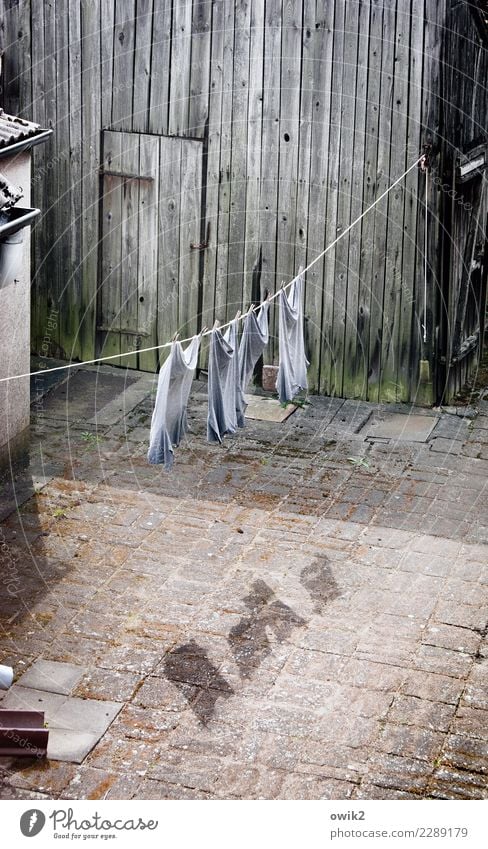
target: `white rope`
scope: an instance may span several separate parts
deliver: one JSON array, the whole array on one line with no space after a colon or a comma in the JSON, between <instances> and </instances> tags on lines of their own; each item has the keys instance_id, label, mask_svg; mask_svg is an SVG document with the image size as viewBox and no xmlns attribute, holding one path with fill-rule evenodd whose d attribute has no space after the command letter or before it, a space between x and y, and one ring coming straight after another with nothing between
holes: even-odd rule
<instances>
[{"instance_id":1,"label":"white rope","mask_svg":"<svg viewBox=\"0 0 488 849\"><path fill-rule=\"evenodd\" d=\"M0 378L0 383L59 371L74 368L80 368L87 365L91 365L137 354L150 352L163 349L172 346L172 341L163 344L122 353L79 362L73 362L61 366ZM357 218L330 244L313 260L309 264L300 274L304 274L308 271L321 259L394 188L415 168L416 168L424 157L422 156L415 162L398 178ZM281 291L289 288L298 277L294 277L290 282L276 291L274 295L268 296L267 301L271 301L278 297ZM226 323L219 326L219 330L224 330L237 320L241 320L247 316L247 312ZM258 310L266 301L252 307L247 311ZM178 341L182 344L191 342L194 336ZM207 330L199 334L203 337L211 334L213 330Z\"/></svg>"}]
</instances>

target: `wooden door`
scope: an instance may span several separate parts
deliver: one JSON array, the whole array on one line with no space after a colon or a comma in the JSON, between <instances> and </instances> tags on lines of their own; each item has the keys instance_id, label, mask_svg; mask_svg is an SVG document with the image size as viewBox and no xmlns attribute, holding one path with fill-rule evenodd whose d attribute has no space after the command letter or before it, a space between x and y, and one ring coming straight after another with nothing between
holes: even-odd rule
<instances>
[{"instance_id":1,"label":"wooden door","mask_svg":"<svg viewBox=\"0 0 488 849\"><path fill-rule=\"evenodd\" d=\"M458 179L452 201L451 229L449 235L449 281L446 296L446 306L445 353L443 358L445 365L444 383L439 388L438 395L449 400L455 393L461 389L479 360L483 348L485 296L487 270L486 265L487 250L486 225L488 206L488 197L485 174L475 171L463 181Z\"/></svg>"},{"instance_id":2,"label":"wooden door","mask_svg":"<svg viewBox=\"0 0 488 849\"><path fill-rule=\"evenodd\" d=\"M103 131L102 199L100 277L97 310L97 356L106 356L125 353L166 343L177 331L183 339L199 330L200 283L202 274L200 245L201 237L202 182L202 145L200 141L146 134ZM149 352L113 359L114 364L150 371L157 370L159 352Z\"/></svg>"}]
</instances>

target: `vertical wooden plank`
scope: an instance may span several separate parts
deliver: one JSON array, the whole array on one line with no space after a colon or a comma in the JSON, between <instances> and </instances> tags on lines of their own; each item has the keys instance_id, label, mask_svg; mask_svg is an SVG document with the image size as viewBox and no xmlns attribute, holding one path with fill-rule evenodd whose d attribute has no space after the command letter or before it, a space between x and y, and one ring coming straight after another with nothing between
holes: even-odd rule
<instances>
[{"instance_id":1,"label":"vertical wooden plank","mask_svg":"<svg viewBox=\"0 0 488 849\"><path fill-rule=\"evenodd\" d=\"M140 158L139 171L141 175L154 176L153 182L141 180L139 187L139 232L138 255L139 264L138 275L138 328L142 334L139 347L151 347L158 344L157 337L158 255L158 221L159 199L159 141L156 136L140 135ZM156 371L158 360L157 351L139 354L138 368L145 371Z\"/></svg>"},{"instance_id":2,"label":"vertical wooden plank","mask_svg":"<svg viewBox=\"0 0 488 849\"><path fill-rule=\"evenodd\" d=\"M259 225L259 214L261 167L261 149L263 94L264 41L264 3L253 0L251 10L250 33L249 79L247 158L246 169L247 174L246 185L246 203L244 249L243 304L245 309L253 299L252 286L253 274L259 274L261 258L261 245Z\"/></svg>"},{"instance_id":3,"label":"vertical wooden plank","mask_svg":"<svg viewBox=\"0 0 488 849\"><path fill-rule=\"evenodd\" d=\"M151 53L150 88L149 99L149 121L148 128L149 132L159 134L168 132L169 87L172 7L172 0L153 0L153 8Z\"/></svg>"},{"instance_id":4,"label":"vertical wooden plank","mask_svg":"<svg viewBox=\"0 0 488 849\"><path fill-rule=\"evenodd\" d=\"M232 319L242 304L243 288L245 223L248 134L249 57L250 43L250 0L235 0L234 58L233 81L230 196L229 239L227 278L227 320Z\"/></svg>"},{"instance_id":5,"label":"vertical wooden plank","mask_svg":"<svg viewBox=\"0 0 488 849\"><path fill-rule=\"evenodd\" d=\"M433 320L433 309L436 290L439 285L439 272L441 257L438 247L441 243L440 208L443 193L433 189L429 192L428 227L429 239L427 253L428 264L427 343L423 342L422 328L424 311L424 251L422 246L417 254L416 290L414 324L412 335L411 359L412 382L414 389L414 399L417 403L426 404L432 403L433 397L431 375L427 381L420 381L419 365L421 360L428 361L430 373L433 366L432 358L434 329ZM440 60L445 28L445 0L432 0L426 7L426 24L424 58L422 119L423 130L421 143L430 142L434 144L433 176L442 175L445 164L442 149L442 132L440 124L443 108L441 97L441 64ZM423 223L418 227L421 240L425 231ZM423 210L419 212L423 221ZM426 197L422 191L421 198Z\"/></svg>"},{"instance_id":6,"label":"vertical wooden plank","mask_svg":"<svg viewBox=\"0 0 488 849\"><path fill-rule=\"evenodd\" d=\"M82 263L82 310L83 319L80 323L80 350L83 360L95 357L97 289L98 285L99 204L100 182L99 170L100 164L100 129L101 93L106 83L101 77L100 48L100 8L98 0L81 0L82 70L81 88L83 137L82 142L82 233L81 237Z\"/></svg>"},{"instance_id":7,"label":"vertical wooden plank","mask_svg":"<svg viewBox=\"0 0 488 849\"><path fill-rule=\"evenodd\" d=\"M369 35L366 118L366 129L363 186L363 210L368 208L378 196L377 187L377 169L379 126L379 115L383 38L383 0L371 0ZM361 397L367 397L369 375L371 311L377 308L372 302L372 284L375 226L375 214L372 210L361 221L361 234L359 270L358 327L359 333L359 351L356 357L357 369L357 384L361 386Z\"/></svg>"},{"instance_id":8,"label":"vertical wooden plank","mask_svg":"<svg viewBox=\"0 0 488 849\"><path fill-rule=\"evenodd\" d=\"M19 54L19 39L18 35L20 24L20 14L19 5L12 2L2 15L2 28L4 32L4 54L2 58L2 103L5 110L8 114L19 114L21 110L20 72L22 64L22 58Z\"/></svg>"},{"instance_id":9,"label":"vertical wooden plank","mask_svg":"<svg viewBox=\"0 0 488 849\"><path fill-rule=\"evenodd\" d=\"M348 227L351 222L351 201L353 189L354 146L356 134L356 94L358 59L358 46L359 10L357 3L348 3L345 12L344 27L341 107L339 111L341 124L339 143L337 218L336 231L338 235ZM349 272L349 245L356 246L360 235L357 230L353 230L340 240L335 251L334 301L332 315L332 346L335 362L331 371L330 386L331 394L343 396L343 381L344 371L350 373L351 365L346 361L345 346L346 320L351 319L355 324L355 318L347 315L348 293L353 292L357 289L357 282Z\"/></svg>"},{"instance_id":10,"label":"vertical wooden plank","mask_svg":"<svg viewBox=\"0 0 488 849\"><path fill-rule=\"evenodd\" d=\"M405 184L403 180L388 194L384 293L383 300L383 325L379 398L383 401L397 401L406 395L405 387L400 387L398 380L398 345L400 334L403 240L403 224L405 200ZM406 170L408 95L409 45L410 41L410 9L403 10L403 0L398 0L395 31L393 95L391 109L392 116L391 133L390 181L394 180Z\"/></svg>"},{"instance_id":11,"label":"vertical wooden plank","mask_svg":"<svg viewBox=\"0 0 488 849\"><path fill-rule=\"evenodd\" d=\"M171 70L170 83L169 122L168 130L169 134L180 135L188 134L191 52L192 0L174 0L173 11L170 66Z\"/></svg>"},{"instance_id":12,"label":"vertical wooden plank","mask_svg":"<svg viewBox=\"0 0 488 849\"><path fill-rule=\"evenodd\" d=\"M335 26L334 22L335 4L327 4L326 9L319 1L315 3L315 21L312 31L312 102L313 106L311 136L307 247L307 266L325 249L326 217L328 193L328 175L329 163L328 150L331 119L330 104L331 99L332 61ZM307 328L310 353L309 385L318 391L320 383L320 362L322 346L328 344L328 327L325 336L322 335L322 316L325 291L334 282L324 276L325 259L316 262L306 276L305 314L309 317Z\"/></svg>"},{"instance_id":13,"label":"vertical wooden plank","mask_svg":"<svg viewBox=\"0 0 488 849\"><path fill-rule=\"evenodd\" d=\"M368 391L368 400L378 401L381 375L381 359L383 332L389 332L383 326L384 286L385 280L387 219L388 198L386 197L375 207L374 214L375 227L372 278L372 295L370 329L370 353ZM395 5L385 0L383 11L383 41L379 112L378 151L376 193L380 195L388 186L392 177L390 167L394 58Z\"/></svg>"},{"instance_id":14,"label":"vertical wooden plank","mask_svg":"<svg viewBox=\"0 0 488 849\"><path fill-rule=\"evenodd\" d=\"M151 46L153 19L153 0L137 0L135 12L135 40L134 63L134 79L132 113L132 130L146 133L149 125L149 100L151 65Z\"/></svg>"},{"instance_id":15,"label":"vertical wooden plank","mask_svg":"<svg viewBox=\"0 0 488 849\"><path fill-rule=\"evenodd\" d=\"M295 269L300 266L305 267L307 263L308 208L310 182L310 172L313 102L315 36L316 28L315 0L304 0L301 53L302 53L300 84L300 111L298 136L296 226L294 238L295 244Z\"/></svg>"},{"instance_id":16,"label":"vertical wooden plank","mask_svg":"<svg viewBox=\"0 0 488 849\"><path fill-rule=\"evenodd\" d=\"M112 356L121 352L121 339L120 330L122 298L121 289L121 277L123 265L121 254L122 199L123 181L119 176L105 175L103 181L101 263L98 320L100 345L97 356ZM123 133L105 131L103 135L103 170L120 172L123 141ZM115 358L111 364L118 365L125 363Z\"/></svg>"},{"instance_id":17,"label":"vertical wooden plank","mask_svg":"<svg viewBox=\"0 0 488 849\"><path fill-rule=\"evenodd\" d=\"M419 187L419 170L416 169L405 178L404 235L401 281L401 295L398 344L398 372L399 400L406 401L413 400L412 373L410 363L410 357L416 285L416 268L417 240L421 235L417 228L417 216L421 193ZM423 64L424 20L424 0L413 0L411 11L409 88L407 133L407 161L409 165L418 158L421 151L422 68Z\"/></svg>"},{"instance_id":18,"label":"vertical wooden plank","mask_svg":"<svg viewBox=\"0 0 488 849\"><path fill-rule=\"evenodd\" d=\"M57 288L57 262L58 256L56 243L57 235L56 227L57 223L56 209L58 197L58 187L57 180L51 177L53 170L52 166L48 171L44 204L46 215L43 223L45 252L39 271L43 283L45 306L41 319L40 334L44 336L46 319L50 308L60 310L59 295ZM44 5L44 67L46 126L55 130L57 121L56 106L56 5L55 0ZM57 161L59 150L58 138L56 130L50 137L45 146L46 166ZM52 339L50 352L51 356L59 356L59 323L57 328L52 330Z\"/></svg>"},{"instance_id":19,"label":"vertical wooden plank","mask_svg":"<svg viewBox=\"0 0 488 849\"><path fill-rule=\"evenodd\" d=\"M130 130L132 126L132 114L133 104L132 95L134 84L135 15L135 0L115 0L114 55L113 62L112 117L112 129Z\"/></svg>"},{"instance_id":20,"label":"vertical wooden plank","mask_svg":"<svg viewBox=\"0 0 488 849\"><path fill-rule=\"evenodd\" d=\"M46 172L48 144L42 144L33 148L32 172L32 204L41 209L41 214L33 231L31 299L31 337L33 350L37 351L41 348L46 315L45 274L43 264L46 248L45 231L46 217L49 213L46 203L43 174ZM37 4L32 10L32 66L31 71L32 93L32 119L43 127L46 127L45 86L44 4Z\"/></svg>"},{"instance_id":21,"label":"vertical wooden plank","mask_svg":"<svg viewBox=\"0 0 488 849\"><path fill-rule=\"evenodd\" d=\"M159 187L159 209L158 280L157 344L165 344L178 329L178 304L179 294L178 290L180 243L180 202L181 140L161 137L160 142ZM163 350L161 354L161 361L165 358L167 351Z\"/></svg>"},{"instance_id":22,"label":"vertical wooden plank","mask_svg":"<svg viewBox=\"0 0 488 849\"><path fill-rule=\"evenodd\" d=\"M140 180L128 177L122 180L121 193L121 218L120 237L121 241L120 258L121 267L120 272L121 300L120 306L121 352L125 352L138 347L137 341L138 319L139 231L139 192ZM139 135L134 133L121 133L120 170L125 174L131 175L139 173ZM137 368L137 355L122 357L121 364L128 368Z\"/></svg>"},{"instance_id":23,"label":"vertical wooden plank","mask_svg":"<svg viewBox=\"0 0 488 849\"><path fill-rule=\"evenodd\" d=\"M56 18L56 133L58 150L55 174L57 196L55 210L55 224L56 234L53 249L55 284L60 311L59 320L59 340L60 350L65 358L69 360L72 356L72 343L77 333L79 317L77 312L71 308L70 297L70 272L71 240L70 205L71 177L69 163L70 137L70 91L69 68L69 17L59 6Z\"/></svg>"},{"instance_id":24,"label":"vertical wooden plank","mask_svg":"<svg viewBox=\"0 0 488 849\"><path fill-rule=\"evenodd\" d=\"M224 0L217 0L212 7L209 111L205 196L206 200L205 213L209 243L205 256L203 287L202 319L203 325L212 326L214 319L216 284L217 252L219 248L218 239L219 213L220 155L222 132L222 108L224 37Z\"/></svg>"},{"instance_id":25,"label":"vertical wooden plank","mask_svg":"<svg viewBox=\"0 0 488 849\"><path fill-rule=\"evenodd\" d=\"M114 25L115 21L115 0L106 1L102 0L96 0L99 13L99 60L99 73L102 81L101 90L101 128L110 129L112 118L113 74L114 41L115 35ZM94 59L96 54L93 44L92 53ZM82 1L82 7L88 5ZM95 70L86 68L87 72ZM96 32L93 31L93 40Z\"/></svg>"},{"instance_id":26,"label":"vertical wooden plank","mask_svg":"<svg viewBox=\"0 0 488 849\"><path fill-rule=\"evenodd\" d=\"M228 260L229 246L229 233L231 172L232 128L233 114L232 110L233 74L230 69L234 66L233 58L234 44L234 3L225 0L224 9L225 13L224 22L223 64L224 73L223 78L221 114L219 193L219 206L218 225L216 236L218 246L217 251L215 295L215 315L221 321L226 317Z\"/></svg>"},{"instance_id":27,"label":"vertical wooden plank","mask_svg":"<svg viewBox=\"0 0 488 849\"><path fill-rule=\"evenodd\" d=\"M197 332L198 328L199 276L199 251L191 248L191 244L198 244L200 237L201 211L201 162L202 146L200 142L191 140L181 140L180 231L179 276L179 299L178 328L182 337L187 337Z\"/></svg>"},{"instance_id":28,"label":"vertical wooden plank","mask_svg":"<svg viewBox=\"0 0 488 849\"><path fill-rule=\"evenodd\" d=\"M284 0L282 12L282 51L281 74L281 95L279 137L279 180L278 203L277 260L277 269L278 277L287 281L292 279L297 270L295 266L295 238L298 155L298 142L300 106L301 31L302 27L302 5L289 0Z\"/></svg>"},{"instance_id":29,"label":"vertical wooden plank","mask_svg":"<svg viewBox=\"0 0 488 849\"><path fill-rule=\"evenodd\" d=\"M271 292L275 291L277 281L276 276L276 252L277 234L279 158L281 64L281 0L267 0L265 10L264 65L262 138L261 157L261 172L260 215L259 224L262 243L262 269L261 280L263 289L267 289ZM276 310L270 310L270 342L264 353L265 361L273 362L277 350L276 339L275 316Z\"/></svg>"},{"instance_id":30,"label":"vertical wooden plank","mask_svg":"<svg viewBox=\"0 0 488 849\"><path fill-rule=\"evenodd\" d=\"M16 61L18 70L19 114L32 121L32 51L31 24L31 3L23 1L19 5L19 24L17 34L17 41L16 48L17 52Z\"/></svg>"},{"instance_id":31,"label":"vertical wooden plank","mask_svg":"<svg viewBox=\"0 0 488 849\"><path fill-rule=\"evenodd\" d=\"M338 211L340 195L341 123L342 99L342 78L344 55L344 23L345 7L340 3L336 8L334 25L333 63L331 90L329 149L329 161L326 230L326 245L331 244L339 233L338 227L343 226L343 222L338 220ZM326 281L324 299L322 323L323 341L321 364L320 389L326 394L332 395L337 394L338 387L337 378L337 354L342 357L342 347L338 353L334 347L338 337L333 332L334 307L336 298L341 297L341 290L344 286L344 269L338 267L336 261L336 251L334 247L325 257L325 277Z\"/></svg>"},{"instance_id":32,"label":"vertical wooden plank","mask_svg":"<svg viewBox=\"0 0 488 849\"><path fill-rule=\"evenodd\" d=\"M367 390L367 350L364 346L364 308L359 306L360 294L363 284L360 277L360 268L362 227L361 222L352 229L349 240L347 297L345 321L344 368L342 389L344 397L353 398L365 398ZM354 143L352 159L352 177L350 218L351 222L357 219L363 210L363 195L365 167L365 152L367 133L368 79L369 34L370 20L370 3L363 3L359 5L357 77L355 97L354 132Z\"/></svg>"},{"instance_id":33,"label":"vertical wooden plank","mask_svg":"<svg viewBox=\"0 0 488 849\"><path fill-rule=\"evenodd\" d=\"M209 100L210 54L211 36L212 4L206 0L194 0L192 19L190 82L190 91L188 133L193 137L204 138L205 130L208 116Z\"/></svg>"},{"instance_id":34,"label":"vertical wooden plank","mask_svg":"<svg viewBox=\"0 0 488 849\"><path fill-rule=\"evenodd\" d=\"M81 8L79 3L70 9L68 22L69 32L69 150L65 151L65 156L69 158L69 206L68 225L70 229L69 275L66 282L68 290L66 296L73 318L76 323L71 341L71 351L74 358L82 359L82 349L80 335L80 329L84 320L81 281L82 244L81 236L82 232L82 157L81 148L83 135L82 126L82 89L81 85L82 75L81 52Z\"/></svg>"}]
</instances>

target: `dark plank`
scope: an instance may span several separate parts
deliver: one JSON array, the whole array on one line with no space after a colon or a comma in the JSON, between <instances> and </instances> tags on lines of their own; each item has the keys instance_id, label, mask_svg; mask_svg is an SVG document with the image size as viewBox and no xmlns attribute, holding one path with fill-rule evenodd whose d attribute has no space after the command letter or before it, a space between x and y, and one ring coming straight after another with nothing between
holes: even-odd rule
<instances>
[{"instance_id":1,"label":"dark plank","mask_svg":"<svg viewBox=\"0 0 488 849\"><path fill-rule=\"evenodd\" d=\"M134 78L132 113L132 129L139 132L147 131L149 124L149 98L152 66L151 59L152 48L153 8L153 0L137 0L135 24Z\"/></svg>"},{"instance_id":2,"label":"dark plank","mask_svg":"<svg viewBox=\"0 0 488 849\"><path fill-rule=\"evenodd\" d=\"M100 147L101 93L103 89L102 83L100 59L100 10L97 0L81 0L82 69L81 86L83 135L81 144L82 166L82 234L81 238L82 260L82 302L83 320L80 324L80 348L83 359L89 359L95 356L97 294L99 269L98 262L100 185L99 171L101 159Z\"/></svg>"},{"instance_id":3,"label":"dark plank","mask_svg":"<svg viewBox=\"0 0 488 849\"><path fill-rule=\"evenodd\" d=\"M159 186L159 217L158 228L159 232L158 251L158 295L157 330L158 344L163 344L169 340L178 329L179 271L180 241L181 140L162 137L160 143ZM163 362L167 354L167 349L160 352L160 362Z\"/></svg>"},{"instance_id":4,"label":"dark plank","mask_svg":"<svg viewBox=\"0 0 488 849\"><path fill-rule=\"evenodd\" d=\"M158 253L159 191L160 184L159 165L159 139L152 135L140 135L140 152L139 173L145 175L154 175L154 181L139 181L139 227L138 258L139 263L138 276L138 329L142 334L137 341L139 347L145 348L157 345ZM158 360L157 352L148 352L139 354L138 368L145 371L156 371Z\"/></svg>"}]
</instances>

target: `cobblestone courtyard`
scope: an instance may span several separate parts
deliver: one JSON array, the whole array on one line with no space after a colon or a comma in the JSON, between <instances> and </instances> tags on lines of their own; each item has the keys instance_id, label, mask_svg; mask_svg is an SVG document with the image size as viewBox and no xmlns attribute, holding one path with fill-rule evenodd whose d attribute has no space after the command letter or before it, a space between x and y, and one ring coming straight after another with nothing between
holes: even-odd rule
<instances>
[{"instance_id":1,"label":"cobblestone courtyard","mask_svg":"<svg viewBox=\"0 0 488 849\"><path fill-rule=\"evenodd\" d=\"M220 447L205 443L206 384L196 382L190 404L191 435L177 453L172 474L146 463L146 450L154 384L151 376L107 368L79 372L36 406L30 472L15 483L18 510L10 511L8 491L3 497L3 579L0 663L13 665L18 678L38 659L74 664L80 673L70 692L74 698L117 702L116 716L81 764L60 760L1 760L2 798L269 798L288 799L487 798L488 700L487 684L488 562L488 402L480 401L474 417L416 409L410 412L432 419L433 428L425 443L368 435L368 425L392 413L409 414L408 408L313 397L282 424L254 421Z\"/></svg>"}]
</instances>

